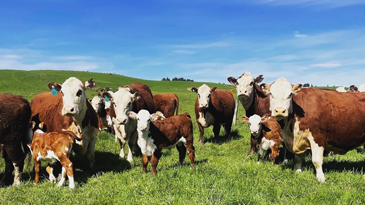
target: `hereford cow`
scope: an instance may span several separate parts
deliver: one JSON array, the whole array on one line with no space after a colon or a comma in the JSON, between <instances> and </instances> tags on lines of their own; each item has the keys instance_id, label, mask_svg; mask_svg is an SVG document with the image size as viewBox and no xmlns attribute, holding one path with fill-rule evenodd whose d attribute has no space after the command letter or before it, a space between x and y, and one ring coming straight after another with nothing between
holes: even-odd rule
<instances>
[{"instance_id":1,"label":"hereford cow","mask_svg":"<svg viewBox=\"0 0 365 205\"><path fill-rule=\"evenodd\" d=\"M246 72L237 79L233 77L230 77L227 79L231 84L236 86L237 95L238 99L242 105L246 112L246 116L249 117L255 114L260 115L258 116L263 116L270 113L269 108L269 98L262 90L261 86L257 85L264 79L261 74L255 78L252 77L250 72ZM249 157L251 155L256 151L257 141L253 135L251 135L251 148L248 154Z\"/></svg>"},{"instance_id":2,"label":"hereford cow","mask_svg":"<svg viewBox=\"0 0 365 205\"><path fill-rule=\"evenodd\" d=\"M30 121L31 117L31 108L28 101L24 98L18 95L6 94L0 94L0 142L3 146L3 155L5 162L5 174L1 181L2 184L8 184L14 170L14 178L13 185L19 185L21 181L21 175L23 171L24 162L25 154L22 149L22 145L26 153L28 149L25 144L30 140L31 135L28 131L28 125Z\"/></svg>"},{"instance_id":3,"label":"hereford cow","mask_svg":"<svg viewBox=\"0 0 365 205\"><path fill-rule=\"evenodd\" d=\"M157 94L153 95L153 99L156 111L161 111L167 119L167 117L169 117L174 116L176 111L176 115L178 115L179 103L179 99L177 95L173 93L160 93L162 94Z\"/></svg>"},{"instance_id":4,"label":"hereford cow","mask_svg":"<svg viewBox=\"0 0 365 205\"><path fill-rule=\"evenodd\" d=\"M32 99L31 103L32 111L32 120L39 124L39 122L44 122L44 132L60 132L63 130L69 130L74 132L78 136L83 135L82 140L75 143L74 152L81 155L86 155L90 165L90 168L95 171L94 165L95 159L94 150L96 139L98 132L98 118L93 108L86 97L85 91L87 86L91 87L95 85L95 82L89 82L83 83L78 79L74 77L70 77L61 85L53 82L48 84L50 89L54 89L58 91L58 95L53 95L49 92L40 93Z\"/></svg>"},{"instance_id":5,"label":"hereford cow","mask_svg":"<svg viewBox=\"0 0 365 205\"><path fill-rule=\"evenodd\" d=\"M69 188L74 189L73 164L69 158L72 152L72 148L75 140L81 141L82 137L78 138L74 133L70 131L54 132L49 132L45 133L42 131L44 123L42 122L38 126L33 120L32 125L33 134L32 141L28 142L28 145L32 153L34 162L35 176L34 183L39 183L39 173L41 161L46 161L49 163L46 169L47 173L48 171L50 181L55 184L57 180L53 174L53 164L59 161L62 166L62 170L61 179L58 184L59 187L62 186L65 181L66 175L67 174L69 181Z\"/></svg>"},{"instance_id":6,"label":"hereford cow","mask_svg":"<svg viewBox=\"0 0 365 205\"><path fill-rule=\"evenodd\" d=\"M301 172L301 165L302 161L299 155L310 149L312 153L312 161L316 170L316 177L320 182L324 182L325 178L322 168L324 150L333 151L334 153L343 154L365 143L365 117L365 93L342 93L332 90L328 90L309 88L301 89L302 85L300 84L293 86L284 78L280 78L269 87L270 97L270 109L272 113L281 126L282 130L283 138L288 150L296 154L296 161L294 169L298 172Z\"/></svg>"},{"instance_id":7,"label":"hereford cow","mask_svg":"<svg viewBox=\"0 0 365 205\"><path fill-rule=\"evenodd\" d=\"M157 171L156 169L159 160L162 155L161 151L165 148L170 148L175 146L179 152L179 160L182 165L183 163L187 152L188 152L191 164L191 168L195 168L194 158L195 160L195 150L193 144L193 127L192 122L188 113L183 113L185 114L170 117L163 120L151 121L151 114L146 110L140 110L137 115L134 111L127 112L129 117L137 121L138 139L137 143L141 149L142 153L143 172L147 173L148 157L151 157L152 175L156 175Z\"/></svg>"},{"instance_id":8,"label":"hereford cow","mask_svg":"<svg viewBox=\"0 0 365 205\"><path fill-rule=\"evenodd\" d=\"M198 126L200 134L199 142L202 143L203 141L204 128L206 128L213 125L213 129L215 140L218 140L220 129L220 127L222 124L225 130L226 136L230 135L235 106L233 95L230 91L217 89L215 87L211 89L205 84L204 84L198 88L192 87L191 91L198 94L195 105L195 109L196 119Z\"/></svg>"},{"instance_id":9,"label":"hereford cow","mask_svg":"<svg viewBox=\"0 0 365 205\"><path fill-rule=\"evenodd\" d=\"M100 131L103 130L108 129L107 116L107 111L105 108L105 104L104 100L99 93L98 96L94 96L91 100L89 100L91 104L97 115L98 119L98 126Z\"/></svg>"},{"instance_id":10,"label":"hereford cow","mask_svg":"<svg viewBox=\"0 0 365 205\"><path fill-rule=\"evenodd\" d=\"M129 162L133 161L131 149L136 146L137 138L137 128L135 120L130 120L126 112L131 111L137 112L142 109L145 109L153 113L155 112L155 105L154 107L152 92L148 86L138 82L137 82L130 85L119 88L117 92L113 93L109 98L112 99L112 104L110 110L111 115L115 116L113 120L112 119L115 132L120 144L121 150L119 155L121 159L125 158L124 148L127 141L129 146L128 154L127 159ZM135 153L139 151L138 149L134 148Z\"/></svg>"},{"instance_id":11,"label":"hereford cow","mask_svg":"<svg viewBox=\"0 0 365 205\"><path fill-rule=\"evenodd\" d=\"M278 165L279 148L282 142L281 132L281 128L274 117L269 116L265 116L261 117L255 114L248 118L245 116L241 119L246 123L248 123L251 133L257 140L259 147L258 163L260 159L268 149L271 149L271 157L273 160L275 165Z\"/></svg>"}]
</instances>

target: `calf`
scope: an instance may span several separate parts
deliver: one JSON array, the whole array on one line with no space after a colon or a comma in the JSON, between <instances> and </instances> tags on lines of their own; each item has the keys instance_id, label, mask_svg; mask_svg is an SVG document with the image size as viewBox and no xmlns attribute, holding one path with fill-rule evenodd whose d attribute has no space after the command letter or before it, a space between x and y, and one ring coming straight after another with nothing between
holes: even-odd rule
<instances>
[{"instance_id":1,"label":"calf","mask_svg":"<svg viewBox=\"0 0 365 205\"><path fill-rule=\"evenodd\" d=\"M191 91L198 94L195 105L195 109L196 119L198 126L200 134L199 142L202 143L203 141L204 128L206 128L213 125L213 129L215 140L218 140L221 124L225 130L226 136L230 135L235 106L235 102L233 96L231 92L227 90L217 90L216 87L211 89L205 84L204 84L198 88L192 87Z\"/></svg>"},{"instance_id":2,"label":"calf","mask_svg":"<svg viewBox=\"0 0 365 205\"><path fill-rule=\"evenodd\" d=\"M31 108L29 102L24 98L22 96L9 94L0 94L0 142L3 146L2 150L5 163L5 174L1 181L2 184L7 184L11 178L13 172L14 170L14 180L13 185L19 185L21 180L21 174L23 170L25 154L22 149L22 144L23 144L25 152L27 152L26 143L29 139L27 139L28 131L28 125L30 121L31 115Z\"/></svg>"},{"instance_id":3,"label":"calf","mask_svg":"<svg viewBox=\"0 0 365 205\"><path fill-rule=\"evenodd\" d=\"M49 175L49 178L52 183L56 183L56 179L53 173L53 164L59 161L62 166L62 175L61 179L58 184L59 187L63 185L67 174L69 181L69 188L72 189L74 188L73 168L73 164L69 158L72 152L72 149L75 139L79 141L83 138L78 138L72 131L53 132L49 132L45 133L41 130L43 127L43 123L40 123L40 129L36 129L36 124L33 120L32 125L32 129L35 130L34 132L32 141L28 144L33 156L35 175L34 183L39 183L39 173L41 161L46 161L49 163L46 169Z\"/></svg>"},{"instance_id":4,"label":"calf","mask_svg":"<svg viewBox=\"0 0 365 205\"><path fill-rule=\"evenodd\" d=\"M282 141L281 132L281 128L274 117L267 116L261 117L255 114L248 118L245 116L241 119L246 123L248 123L251 133L256 139L258 143L259 149L258 162L263 155L265 150L266 151L270 148L272 152L271 157L277 167L278 162L279 150L280 145Z\"/></svg>"},{"instance_id":5,"label":"calf","mask_svg":"<svg viewBox=\"0 0 365 205\"><path fill-rule=\"evenodd\" d=\"M186 151L188 152L191 164L191 168L195 167L194 161L195 157L195 150L193 144L193 127L192 122L188 113L183 113L185 114L170 117L163 120L151 121L151 114L146 110L141 109L137 114L132 111L128 111L128 116L132 119L137 120L138 144L141 149L142 153L143 172L147 173L148 157L151 157L152 175L156 175L157 173L156 167L161 156L162 149L175 146L179 152L179 160L181 164L183 163L186 155Z\"/></svg>"}]
</instances>

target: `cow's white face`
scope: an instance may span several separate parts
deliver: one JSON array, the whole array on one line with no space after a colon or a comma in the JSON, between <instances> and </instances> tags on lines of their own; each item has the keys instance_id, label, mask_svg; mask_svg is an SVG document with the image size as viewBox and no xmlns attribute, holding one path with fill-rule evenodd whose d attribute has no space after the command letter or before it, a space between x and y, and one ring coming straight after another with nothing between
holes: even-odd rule
<instances>
[{"instance_id":1,"label":"cow's white face","mask_svg":"<svg viewBox=\"0 0 365 205\"><path fill-rule=\"evenodd\" d=\"M270 105L271 115L275 117L278 121L289 116L289 113L292 113L293 109L292 102L292 98L293 94L295 94L300 91L301 85L302 84L298 84L293 87L285 78L280 78L272 84L270 88Z\"/></svg>"},{"instance_id":2,"label":"cow's white face","mask_svg":"<svg viewBox=\"0 0 365 205\"><path fill-rule=\"evenodd\" d=\"M119 88L119 90L112 95L114 104L113 104L116 116L116 120L118 123L119 124L125 124L129 121L128 120L127 112L132 110L133 102L135 98L135 94L131 94L129 88Z\"/></svg>"},{"instance_id":3,"label":"cow's white face","mask_svg":"<svg viewBox=\"0 0 365 205\"><path fill-rule=\"evenodd\" d=\"M143 109L139 111L136 118L137 122L137 130L144 131L148 131L150 127L151 116L149 112L149 111Z\"/></svg>"},{"instance_id":4,"label":"cow's white face","mask_svg":"<svg viewBox=\"0 0 365 205\"><path fill-rule=\"evenodd\" d=\"M95 111L98 111L99 107L99 102L100 104L101 98L98 96L94 96L92 100L91 99L91 104Z\"/></svg>"},{"instance_id":5,"label":"cow's white face","mask_svg":"<svg viewBox=\"0 0 365 205\"><path fill-rule=\"evenodd\" d=\"M255 114L248 118L248 125L250 129L252 135L255 135L253 136L258 137L259 133L261 133L262 126L262 122L261 119L262 119L259 115Z\"/></svg>"},{"instance_id":6,"label":"cow's white face","mask_svg":"<svg viewBox=\"0 0 365 205\"><path fill-rule=\"evenodd\" d=\"M250 72L246 72L244 75L237 79L236 84L235 82L237 92L237 96L240 97L250 97L253 95L253 91L255 84L255 79L252 77Z\"/></svg>"},{"instance_id":7,"label":"cow's white face","mask_svg":"<svg viewBox=\"0 0 365 205\"><path fill-rule=\"evenodd\" d=\"M71 77L65 81L62 85L61 90L60 90L63 95L63 104L62 115L73 116L77 115L81 112L79 111L86 109L86 102L85 87L82 82L78 79L74 77Z\"/></svg>"},{"instance_id":8,"label":"cow's white face","mask_svg":"<svg viewBox=\"0 0 365 205\"><path fill-rule=\"evenodd\" d=\"M198 88L198 97L199 107L205 109L209 107L210 100L211 96L211 89L205 84L204 84Z\"/></svg>"}]
</instances>

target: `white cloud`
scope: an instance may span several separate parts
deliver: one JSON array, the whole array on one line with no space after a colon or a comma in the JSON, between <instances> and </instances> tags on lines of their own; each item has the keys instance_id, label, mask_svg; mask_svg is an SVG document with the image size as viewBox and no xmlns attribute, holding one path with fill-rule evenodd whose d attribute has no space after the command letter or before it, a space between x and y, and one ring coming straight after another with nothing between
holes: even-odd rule
<instances>
[{"instance_id":1,"label":"white cloud","mask_svg":"<svg viewBox=\"0 0 365 205\"><path fill-rule=\"evenodd\" d=\"M60 60L89 60L93 58L89 56L58 56L53 59Z\"/></svg>"},{"instance_id":2,"label":"white cloud","mask_svg":"<svg viewBox=\"0 0 365 205\"><path fill-rule=\"evenodd\" d=\"M1 58L10 59L17 59L22 58L18 55L2 55L4 56L0 56Z\"/></svg>"},{"instance_id":3,"label":"white cloud","mask_svg":"<svg viewBox=\"0 0 365 205\"><path fill-rule=\"evenodd\" d=\"M229 42L221 41L219 42L215 42L204 44L193 44L177 45L173 45L171 46L177 48L181 48L198 49L208 48L221 47L226 47L230 46L230 44Z\"/></svg>"},{"instance_id":4,"label":"white cloud","mask_svg":"<svg viewBox=\"0 0 365 205\"><path fill-rule=\"evenodd\" d=\"M189 55L194 54L196 53L194 51L184 50L173 50L174 53L183 54Z\"/></svg>"},{"instance_id":5,"label":"white cloud","mask_svg":"<svg viewBox=\"0 0 365 205\"><path fill-rule=\"evenodd\" d=\"M310 65L310 67L315 68L317 67L322 68L333 68L342 66L341 64L337 63L323 63L321 64L316 64Z\"/></svg>"}]
</instances>

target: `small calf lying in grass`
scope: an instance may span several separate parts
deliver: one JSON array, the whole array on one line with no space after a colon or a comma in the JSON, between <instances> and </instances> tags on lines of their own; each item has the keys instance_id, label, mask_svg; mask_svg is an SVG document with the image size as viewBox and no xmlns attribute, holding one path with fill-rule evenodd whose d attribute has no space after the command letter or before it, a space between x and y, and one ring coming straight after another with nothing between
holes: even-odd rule
<instances>
[{"instance_id":1,"label":"small calf lying in grass","mask_svg":"<svg viewBox=\"0 0 365 205\"><path fill-rule=\"evenodd\" d=\"M140 110L137 114L132 111L128 111L128 116L132 119L137 120L138 144L141 149L142 154L143 172L147 173L148 157L151 157L152 175L156 175L157 173L156 167L161 156L161 152L163 148L169 148L176 145L176 147L179 152L179 160L181 164L183 163L186 155L186 151L188 152L191 164L191 168L195 167L194 161L195 157L195 150L193 144L193 125L189 114L187 113L180 115L170 117L163 120L151 121L151 114L146 110Z\"/></svg>"},{"instance_id":2,"label":"small calf lying in grass","mask_svg":"<svg viewBox=\"0 0 365 205\"><path fill-rule=\"evenodd\" d=\"M271 149L271 156L276 166L278 164L279 148L282 141L282 137L281 128L274 117L269 116L265 116L261 118L260 116L255 114L249 118L245 116L241 119L248 124L252 135L257 139L259 150L258 162L263 155L266 150Z\"/></svg>"},{"instance_id":3,"label":"small calf lying in grass","mask_svg":"<svg viewBox=\"0 0 365 205\"><path fill-rule=\"evenodd\" d=\"M43 127L43 123L39 123L39 128L36 128L36 124L33 120L32 124L33 136L32 141L28 145L30 149L33 156L34 165L35 171L35 176L34 183L38 183L39 179L40 161L47 161L48 165L46 169L49 175L49 178L52 183L56 183L56 179L53 174L53 170L52 165L58 161L62 164L62 175L61 179L58 184L59 187L63 185L67 173L69 181L69 188L72 189L74 188L73 168L73 164L69 158L72 152L72 147L75 139L77 140L81 140L82 136L79 139L72 131L54 132L49 132L45 133L41 130Z\"/></svg>"}]
</instances>

